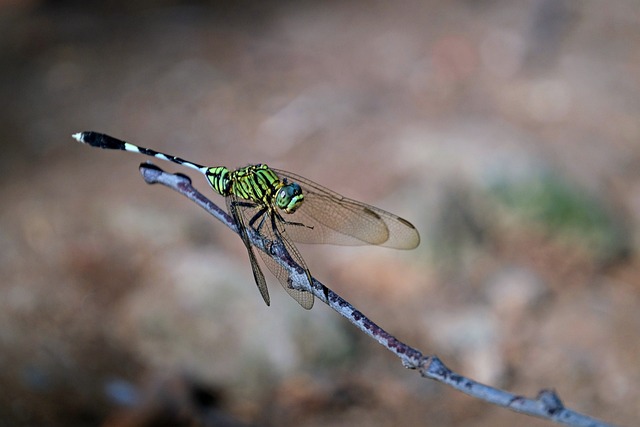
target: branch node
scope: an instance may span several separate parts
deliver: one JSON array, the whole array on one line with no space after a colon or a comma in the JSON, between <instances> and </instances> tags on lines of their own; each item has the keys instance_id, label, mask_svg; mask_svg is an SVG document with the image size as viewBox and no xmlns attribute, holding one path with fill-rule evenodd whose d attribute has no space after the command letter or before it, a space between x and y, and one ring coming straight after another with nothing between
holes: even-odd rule
<instances>
[{"instance_id":1,"label":"branch node","mask_svg":"<svg viewBox=\"0 0 640 427\"><path fill-rule=\"evenodd\" d=\"M544 408L549 415L553 415L560 411L565 409L565 408L563 403L555 391L550 389L540 390L537 399Z\"/></svg>"}]
</instances>

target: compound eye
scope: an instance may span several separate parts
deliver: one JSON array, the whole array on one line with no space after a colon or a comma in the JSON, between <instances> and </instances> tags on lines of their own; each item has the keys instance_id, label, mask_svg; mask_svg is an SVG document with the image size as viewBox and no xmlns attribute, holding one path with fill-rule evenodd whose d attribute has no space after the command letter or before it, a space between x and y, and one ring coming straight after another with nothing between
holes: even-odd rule
<instances>
[{"instance_id":1,"label":"compound eye","mask_svg":"<svg viewBox=\"0 0 640 427\"><path fill-rule=\"evenodd\" d=\"M276 204L278 208L283 210L287 213L290 214L295 212L303 202L304 198L300 185L296 183L292 183L283 186L278 191L276 195Z\"/></svg>"}]
</instances>

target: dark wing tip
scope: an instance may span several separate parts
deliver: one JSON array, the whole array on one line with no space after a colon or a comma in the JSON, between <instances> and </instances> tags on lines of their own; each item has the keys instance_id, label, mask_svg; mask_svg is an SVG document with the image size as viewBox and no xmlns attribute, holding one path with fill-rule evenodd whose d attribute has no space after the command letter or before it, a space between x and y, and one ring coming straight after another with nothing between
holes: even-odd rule
<instances>
[{"instance_id":1,"label":"dark wing tip","mask_svg":"<svg viewBox=\"0 0 640 427\"><path fill-rule=\"evenodd\" d=\"M417 247L420 243L420 236L416 228L413 224L406 220L398 216L398 221L407 227L407 236L405 239L406 245L405 249L413 249Z\"/></svg>"}]
</instances>

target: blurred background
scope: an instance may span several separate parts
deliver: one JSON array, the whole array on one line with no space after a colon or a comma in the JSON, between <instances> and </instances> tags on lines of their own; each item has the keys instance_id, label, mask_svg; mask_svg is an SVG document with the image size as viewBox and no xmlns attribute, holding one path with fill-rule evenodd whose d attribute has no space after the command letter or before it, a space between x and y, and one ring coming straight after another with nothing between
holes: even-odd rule
<instances>
[{"instance_id":1,"label":"blurred background","mask_svg":"<svg viewBox=\"0 0 640 427\"><path fill-rule=\"evenodd\" d=\"M81 1L3 0L0 9L0 426L96 426L202 425L206 426L333 425L543 426L548 423L492 407L405 370L397 359L319 302L309 313L290 299L270 276L272 305L266 308L256 289L245 250L239 238L192 203L162 186L146 186L137 169L146 157L94 149L71 140L72 132L96 130L203 164L236 167L259 162L298 173L343 194L397 213L417 225L423 244L413 252L371 247L299 246L314 276L400 339L428 354L435 353L460 374L531 397L542 388L555 388L569 407L617 424L634 424L640 416L640 12L637 1L499 0L474 1L332 2L310 1L233 2L164 0L85 2ZM159 167L190 174L198 187L224 206L198 174L158 161Z\"/></svg>"}]
</instances>

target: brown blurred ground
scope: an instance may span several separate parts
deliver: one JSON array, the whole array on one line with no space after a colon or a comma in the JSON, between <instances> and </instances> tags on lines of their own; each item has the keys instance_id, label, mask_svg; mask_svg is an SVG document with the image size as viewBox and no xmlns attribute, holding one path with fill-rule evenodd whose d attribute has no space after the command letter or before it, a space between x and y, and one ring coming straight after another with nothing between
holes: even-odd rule
<instances>
[{"instance_id":1,"label":"brown blurred ground","mask_svg":"<svg viewBox=\"0 0 640 427\"><path fill-rule=\"evenodd\" d=\"M204 164L236 166L260 162L301 174L343 193L397 213L414 222L424 238L421 247L411 253L374 248L301 247L313 274L398 337L428 353L436 353L461 374L519 393L533 395L541 388L554 387L571 407L614 423L632 425L640 416L640 265L638 254L640 211L640 8L635 0L604 3L595 1L321 2L222 3L161 1L87 3L86 2L0 2L0 201L0 426L187 425L195 419L205 425L403 425L538 426L546 423L487 406L420 378L321 304L306 313L273 285L271 308L265 307L253 283L246 254L238 238L185 200L165 188L145 186L136 169L143 157L82 147L69 137L74 131L97 130Z\"/></svg>"}]
</instances>

